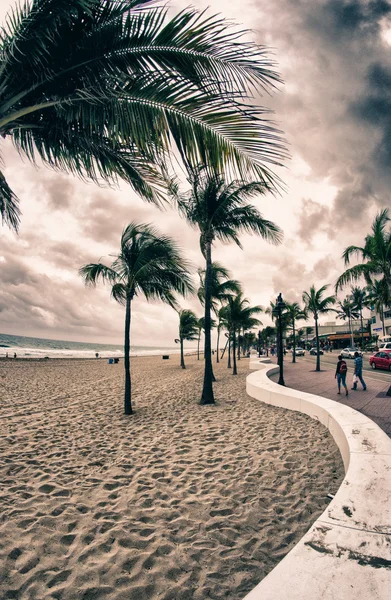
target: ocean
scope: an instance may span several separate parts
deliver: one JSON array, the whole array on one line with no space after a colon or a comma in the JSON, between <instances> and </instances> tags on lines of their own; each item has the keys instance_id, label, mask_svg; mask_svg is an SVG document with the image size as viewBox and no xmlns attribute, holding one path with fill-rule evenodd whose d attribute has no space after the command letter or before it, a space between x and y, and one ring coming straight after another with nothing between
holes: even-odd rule
<instances>
[{"instance_id":1,"label":"ocean","mask_svg":"<svg viewBox=\"0 0 391 600\"><path fill-rule=\"evenodd\" d=\"M19 358L42 358L46 357L53 358L95 358L95 353L98 352L100 357L106 358L111 357L122 357L124 354L123 346L112 344L100 344L48 339L4 334L0 333L0 357L5 357L7 352L9 357L12 358L15 352ZM148 346L131 346L131 356L143 356L165 354L175 354L179 353L179 346L175 347L173 346L169 347L161 346L154 347Z\"/></svg>"}]
</instances>

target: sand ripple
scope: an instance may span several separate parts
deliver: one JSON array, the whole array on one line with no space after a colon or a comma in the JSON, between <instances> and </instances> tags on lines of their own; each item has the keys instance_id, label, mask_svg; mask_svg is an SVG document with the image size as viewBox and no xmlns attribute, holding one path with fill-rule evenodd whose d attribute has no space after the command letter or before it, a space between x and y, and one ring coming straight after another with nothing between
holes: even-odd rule
<instances>
[{"instance_id":1,"label":"sand ripple","mask_svg":"<svg viewBox=\"0 0 391 600\"><path fill-rule=\"evenodd\" d=\"M5 387L1 386L0 473L2 484L0 495L0 597L5 599L112 600L163 600L240 599L263 578L301 537L327 504L326 493L336 491L344 475L338 450L324 427L305 416L261 404L244 393L248 361L241 360L239 377L233 378L225 364L216 369L216 407L198 406L202 376L202 362L189 357L187 371L179 369L177 356L166 362L158 358L134 359L136 414L130 418L122 416L122 365L109 365L103 361L1 362L0 370Z\"/></svg>"}]
</instances>

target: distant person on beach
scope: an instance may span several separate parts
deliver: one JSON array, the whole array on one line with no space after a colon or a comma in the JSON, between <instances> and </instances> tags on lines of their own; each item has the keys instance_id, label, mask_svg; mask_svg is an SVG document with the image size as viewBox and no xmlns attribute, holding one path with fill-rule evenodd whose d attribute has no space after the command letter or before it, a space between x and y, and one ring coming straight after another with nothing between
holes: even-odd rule
<instances>
[{"instance_id":1,"label":"distant person on beach","mask_svg":"<svg viewBox=\"0 0 391 600\"><path fill-rule=\"evenodd\" d=\"M18 358L17 357L17 355L15 351L14 353L14 359Z\"/></svg>"},{"instance_id":2,"label":"distant person on beach","mask_svg":"<svg viewBox=\"0 0 391 600\"><path fill-rule=\"evenodd\" d=\"M346 396L348 396L348 389L346 383L347 365L345 361L343 359L342 355L338 355L338 361L336 369L335 377L337 380L338 390L338 394L342 393L341 392L341 382L344 389L345 387Z\"/></svg>"},{"instance_id":3,"label":"distant person on beach","mask_svg":"<svg viewBox=\"0 0 391 600\"><path fill-rule=\"evenodd\" d=\"M6 352L5 358L9 359L8 358L8 352Z\"/></svg>"},{"instance_id":4,"label":"distant person on beach","mask_svg":"<svg viewBox=\"0 0 391 600\"><path fill-rule=\"evenodd\" d=\"M95 354L96 359L97 358L99 358L99 354L97 351Z\"/></svg>"},{"instance_id":5,"label":"distant person on beach","mask_svg":"<svg viewBox=\"0 0 391 600\"><path fill-rule=\"evenodd\" d=\"M356 375L356 378L353 384L352 390L357 390L357 378L359 379L363 387L363 390L366 391L367 387L365 382L362 376L363 362L362 358L357 351L356 351L354 355L355 356L354 361L354 375Z\"/></svg>"}]
</instances>

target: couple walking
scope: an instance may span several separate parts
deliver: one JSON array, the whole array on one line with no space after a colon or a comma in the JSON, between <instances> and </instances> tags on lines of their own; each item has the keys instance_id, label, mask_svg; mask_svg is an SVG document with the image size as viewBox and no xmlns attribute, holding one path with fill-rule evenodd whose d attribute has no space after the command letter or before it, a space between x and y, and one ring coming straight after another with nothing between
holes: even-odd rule
<instances>
[{"instance_id":1,"label":"couple walking","mask_svg":"<svg viewBox=\"0 0 391 600\"><path fill-rule=\"evenodd\" d=\"M347 364L343 359L342 355L338 355L338 361L335 376L337 380L338 390L338 394L342 393L341 392L341 384L345 388L346 396L348 396L348 389L346 384ZM354 364L354 368L353 385L352 390L357 390L357 383L359 379L365 392L366 388L366 384L362 376L363 362L361 357L358 352L355 352Z\"/></svg>"}]
</instances>

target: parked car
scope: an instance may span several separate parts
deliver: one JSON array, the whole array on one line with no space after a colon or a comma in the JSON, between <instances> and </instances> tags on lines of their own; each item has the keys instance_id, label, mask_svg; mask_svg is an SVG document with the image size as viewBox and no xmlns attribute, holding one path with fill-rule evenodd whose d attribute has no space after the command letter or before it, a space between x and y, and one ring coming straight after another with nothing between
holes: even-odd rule
<instances>
[{"instance_id":1,"label":"parked car","mask_svg":"<svg viewBox=\"0 0 391 600\"><path fill-rule=\"evenodd\" d=\"M379 347L379 352L386 350L391 350L391 342L385 342L387 343L382 343Z\"/></svg>"},{"instance_id":2,"label":"parked car","mask_svg":"<svg viewBox=\"0 0 391 600\"><path fill-rule=\"evenodd\" d=\"M315 357L317 355L317 351L316 346L315 348L311 348L309 352L310 355L314 355ZM319 349L319 355L323 355L324 353L322 349Z\"/></svg>"},{"instance_id":3,"label":"parked car","mask_svg":"<svg viewBox=\"0 0 391 600\"><path fill-rule=\"evenodd\" d=\"M354 359L355 357L355 352L358 352L359 356L362 356L362 352L357 348L353 347L348 347L344 349L343 349L340 353L343 358L349 358Z\"/></svg>"},{"instance_id":4,"label":"parked car","mask_svg":"<svg viewBox=\"0 0 391 600\"><path fill-rule=\"evenodd\" d=\"M305 351L304 349L300 347L296 347L295 351L295 355L298 356L305 356ZM293 350L292 351L293 353Z\"/></svg>"},{"instance_id":5,"label":"parked car","mask_svg":"<svg viewBox=\"0 0 391 600\"><path fill-rule=\"evenodd\" d=\"M374 370L378 368L381 369L385 369L391 371L391 348L389 352L386 351L378 352L373 355L369 358L369 363Z\"/></svg>"}]
</instances>

